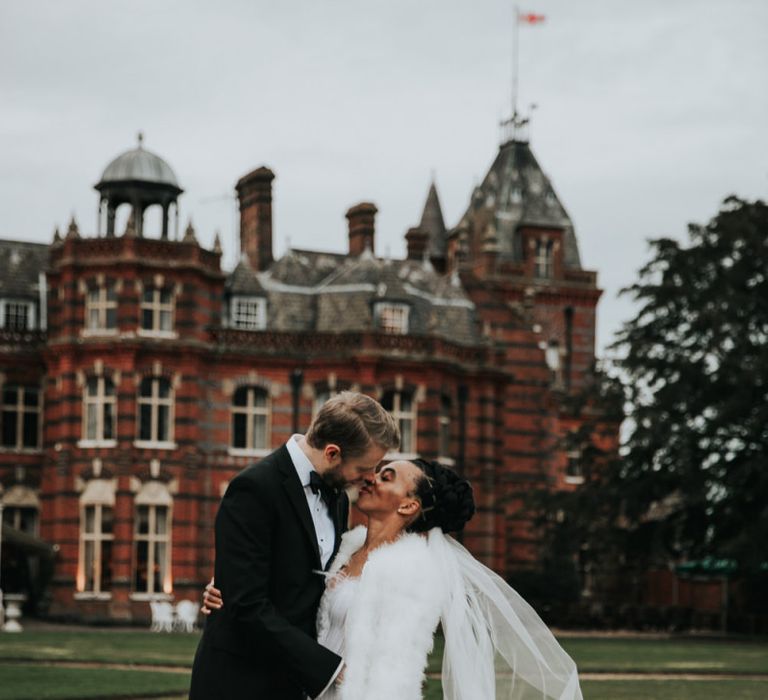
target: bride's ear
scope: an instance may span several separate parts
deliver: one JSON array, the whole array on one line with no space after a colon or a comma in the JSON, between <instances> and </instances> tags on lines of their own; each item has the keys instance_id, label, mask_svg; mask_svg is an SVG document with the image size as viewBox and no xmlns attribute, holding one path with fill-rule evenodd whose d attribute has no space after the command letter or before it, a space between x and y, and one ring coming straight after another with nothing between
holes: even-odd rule
<instances>
[{"instance_id":1,"label":"bride's ear","mask_svg":"<svg viewBox=\"0 0 768 700\"><path fill-rule=\"evenodd\" d=\"M409 518L415 516L419 512L421 505L418 499L410 498L404 502L398 507L397 512L402 515Z\"/></svg>"}]
</instances>

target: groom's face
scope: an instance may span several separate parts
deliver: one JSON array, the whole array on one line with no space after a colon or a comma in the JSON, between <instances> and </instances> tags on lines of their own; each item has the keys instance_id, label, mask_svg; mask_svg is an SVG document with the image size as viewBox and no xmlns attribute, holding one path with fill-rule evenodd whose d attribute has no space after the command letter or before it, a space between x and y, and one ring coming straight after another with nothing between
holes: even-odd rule
<instances>
[{"instance_id":1,"label":"groom's face","mask_svg":"<svg viewBox=\"0 0 768 700\"><path fill-rule=\"evenodd\" d=\"M385 449L375 445L367 450L364 454L358 457L345 458L339 449L328 459L330 466L322 475L323 479L334 488L344 488L350 486L362 486L366 477L372 476L385 455Z\"/></svg>"}]
</instances>

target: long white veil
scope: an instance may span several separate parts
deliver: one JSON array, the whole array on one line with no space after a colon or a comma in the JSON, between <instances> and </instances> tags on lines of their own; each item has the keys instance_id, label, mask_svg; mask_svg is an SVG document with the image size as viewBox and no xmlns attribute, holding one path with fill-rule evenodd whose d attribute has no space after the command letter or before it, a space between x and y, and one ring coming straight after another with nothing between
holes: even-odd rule
<instances>
[{"instance_id":1,"label":"long white veil","mask_svg":"<svg viewBox=\"0 0 768 700\"><path fill-rule=\"evenodd\" d=\"M439 564L448 591L441 618L445 641L442 674L444 700L582 700L575 663L562 648L537 614L502 578L476 560L465 548L437 527L428 533L429 549Z\"/></svg>"}]
</instances>

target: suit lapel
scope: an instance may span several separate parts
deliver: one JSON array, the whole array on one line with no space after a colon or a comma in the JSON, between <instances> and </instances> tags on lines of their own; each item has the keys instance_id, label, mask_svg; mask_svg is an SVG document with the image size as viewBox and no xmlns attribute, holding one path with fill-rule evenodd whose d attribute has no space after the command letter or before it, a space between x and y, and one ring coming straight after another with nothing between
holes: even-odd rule
<instances>
[{"instance_id":1,"label":"suit lapel","mask_svg":"<svg viewBox=\"0 0 768 700\"><path fill-rule=\"evenodd\" d=\"M284 445L278 454L278 465L283 477L282 484L288 499L304 531L315 554L316 566L320 568L321 563L317 537L304 490L287 449Z\"/></svg>"}]
</instances>

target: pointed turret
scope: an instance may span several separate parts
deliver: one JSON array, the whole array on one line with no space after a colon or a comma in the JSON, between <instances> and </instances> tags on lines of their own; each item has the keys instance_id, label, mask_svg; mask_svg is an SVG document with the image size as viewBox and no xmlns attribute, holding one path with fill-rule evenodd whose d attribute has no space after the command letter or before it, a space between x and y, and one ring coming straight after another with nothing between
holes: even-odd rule
<instances>
[{"instance_id":1,"label":"pointed turret","mask_svg":"<svg viewBox=\"0 0 768 700\"><path fill-rule=\"evenodd\" d=\"M436 185L433 179L430 187L424 207L420 223L418 227L428 234L428 242L427 251L431 259L443 260L446 256L447 238L447 231L444 221Z\"/></svg>"}]
</instances>

